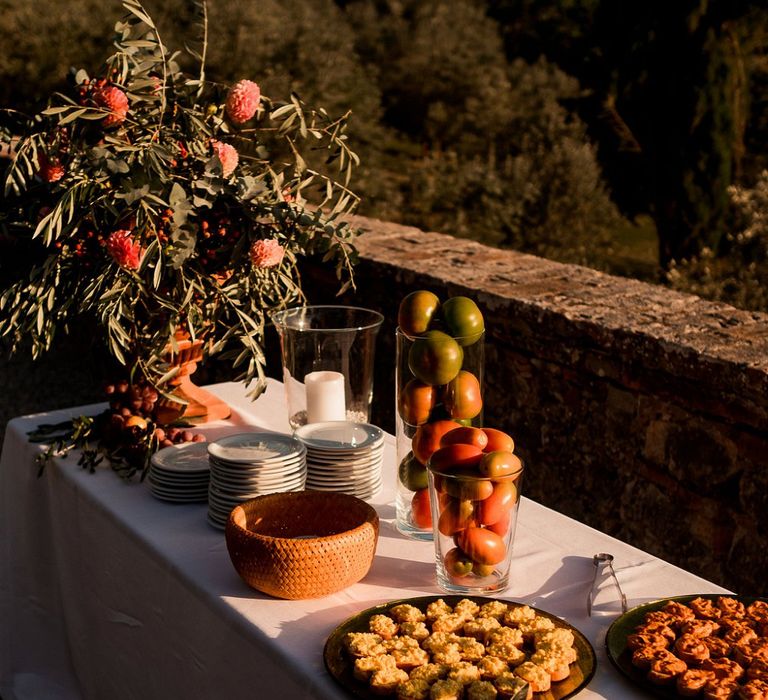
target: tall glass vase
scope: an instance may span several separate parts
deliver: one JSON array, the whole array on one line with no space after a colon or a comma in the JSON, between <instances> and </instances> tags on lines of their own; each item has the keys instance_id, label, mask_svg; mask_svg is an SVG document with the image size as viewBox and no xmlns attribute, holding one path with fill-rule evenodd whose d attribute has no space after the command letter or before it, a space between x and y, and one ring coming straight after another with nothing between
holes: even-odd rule
<instances>
[{"instance_id":1,"label":"tall glass vase","mask_svg":"<svg viewBox=\"0 0 768 700\"><path fill-rule=\"evenodd\" d=\"M414 539L433 540L427 464L430 456L439 447L442 436L451 429L462 425L481 426L483 413L484 333L465 338L453 338L436 330L416 337L409 336L398 327L396 334L396 449L397 453L396 524L399 531Z\"/></svg>"}]
</instances>

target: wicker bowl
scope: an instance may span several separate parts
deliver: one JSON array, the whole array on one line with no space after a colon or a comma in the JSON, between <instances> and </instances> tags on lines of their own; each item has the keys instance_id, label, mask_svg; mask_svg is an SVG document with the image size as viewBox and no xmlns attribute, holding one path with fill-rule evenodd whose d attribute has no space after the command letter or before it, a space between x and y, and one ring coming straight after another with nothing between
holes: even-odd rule
<instances>
[{"instance_id":1,"label":"wicker bowl","mask_svg":"<svg viewBox=\"0 0 768 700\"><path fill-rule=\"evenodd\" d=\"M319 597L344 589L363 578L371 566L378 538L379 520L375 510L367 503L353 496L334 492L303 491L264 495L242 503L232 510L225 529L227 547L235 569L249 586L275 597L290 599L301 599Z\"/></svg>"}]
</instances>

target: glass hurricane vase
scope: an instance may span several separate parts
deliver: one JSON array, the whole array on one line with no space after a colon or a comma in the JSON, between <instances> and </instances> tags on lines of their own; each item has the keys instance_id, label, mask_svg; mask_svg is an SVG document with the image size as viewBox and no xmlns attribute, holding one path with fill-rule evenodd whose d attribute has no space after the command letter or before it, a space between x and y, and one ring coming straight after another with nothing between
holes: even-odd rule
<instances>
[{"instance_id":1,"label":"glass hurricane vase","mask_svg":"<svg viewBox=\"0 0 768 700\"><path fill-rule=\"evenodd\" d=\"M398 328L396 332L396 443L397 460L396 489L396 526L401 533L414 539L432 540L433 534L428 486L427 464L432 453L439 447L442 435L459 425L481 426L483 413L484 333L466 338L455 338L436 330L413 338Z\"/></svg>"}]
</instances>

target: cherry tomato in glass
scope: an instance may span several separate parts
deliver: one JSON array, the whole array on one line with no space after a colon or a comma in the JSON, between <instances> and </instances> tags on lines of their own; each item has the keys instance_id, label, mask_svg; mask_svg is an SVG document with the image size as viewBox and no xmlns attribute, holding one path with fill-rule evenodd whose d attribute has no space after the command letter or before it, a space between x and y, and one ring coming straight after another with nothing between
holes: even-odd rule
<instances>
[{"instance_id":1,"label":"cherry tomato in glass","mask_svg":"<svg viewBox=\"0 0 768 700\"><path fill-rule=\"evenodd\" d=\"M415 456L421 463L426 465L432 455L440 446L441 438L448 432L460 427L456 422L448 420L442 420L424 424L418 427L412 439L412 450Z\"/></svg>"},{"instance_id":2,"label":"cherry tomato in glass","mask_svg":"<svg viewBox=\"0 0 768 700\"><path fill-rule=\"evenodd\" d=\"M522 468L521 460L517 456L510 452L504 451L496 451L492 452L487 452L482 458L478 466L478 469L482 475L493 479L510 476L519 472Z\"/></svg>"},{"instance_id":3,"label":"cherry tomato in glass","mask_svg":"<svg viewBox=\"0 0 768 700\"><path fill-rule=\"evenodd\" d=\"M455 498L463 500L472 500L477 501L486 499L492 494L494 487L493 483L488 479L479 478L476 471L462 468L450 472L450 476L445 476L441 486L444 491Z\"/></svg>"},{"instance_id":4,"label":"cherry tomato in glass","mask_svg":"<svg viewBox=\"0 0 768 700\"><path fill-rule=\"evenodd\" d=\"M461 369L453 380L447 384L443 393L443 402L451 417L455 419L472 419L479 415L483 407L480 383L476 376L470 372Z\"/></svg>"},{"instance_id":5,"label":"cherry tomato in glass","mask_svg":"<svg viewBox=\"0 0 768 700\"><path fill-rule=\"evenodd\" d=\"M431 513L430 498L428 489L422 489L414 494L411 504L412 516L412 520L415 526L421 529L428 529L432 527L432 518Z\"/></svg>"},{"instance_id":6,"label":"cherry tomato in glass","mask_svg":"<svg viewBox=\"0 0 768 700\"><path fill-rule=\"evenodd\" d=\"M409 425L420 425L428 421L431 413L435 406L436 398L436 392L433 386L425 384L419 380L413 379L404 386L398 397L398 408L401 418Z\"/></svg>"},{"instance_id":7,"label":"cherry tomato in glass","mask_svg":"<svg viewBox=\"0 0 768 700\"><path fill-rule=\"evenodd\" d=\"M501 537L505 538L509 529L512 515L512 511L510 509L503 517L493 524L486 526L487 528Z\"/></svg>"},{"instance_id":8,"label":"cherry tomato in glass","mask_svg":"<svg viewBox=\"0 0 768 700\"><path fill-rule=\"evenodd\" d=\"M469 527L456 534L456 541L459 547L474 561L480 564L494 565L503 561L506 555L506 546L503 539L495 533L485 528L475 527Z\"/></svg>"},{"instance_id":9,"label":"cherry tomato in glass","mask_svg":"<svg viewBox=\"0 0 768 700\"><path fill-rule=\"evenodd\" d=\"M477 510L477 520L479 524L486 526L490 526L508 516L515 504L517 499L517 488L514 482L510 480L497 482L494 486L493 491L489 497L478 503Z\"/></svg>"},{"instance_id":10,"label":"cherry tomato in glass","mask_svg":"<svg viewBox=\"0 0 768 700\"><path fill-rule=\"evenodd\" d=\"M428 472L426 467L419 462L414 456L411 451L403 459L399 465L398 474L400 482L409 490L416 491L427 488L428 480Z\"/></svg>"},{"instance_id":11,"label":"cherry tomato in glass","mask_svg":"<svg viewBox=\"0 0 768 700\"><path fill-rule=\"evenodd\" d=\"M444 567L449 576L454 577L464 577L470 574L473 568L473 561L463 552L457 548L453 548L447 552L444 558Z\"/></svg>"},{"instance_id":12,"label":"cherry tomato in glass","mask_svg":"<svg viewBox=\"0 0 768 700\"><path fill-rule=\"evenodd\" d=\"M463 444L475 446L481 450L484 450L488 442L488 438L483 429L472 427L460 427L455 430L449 432L442 436L440 443L442 447L452 444Z\"/></svg>"},{"instance_id":13,"label":"cherry tomato in glass","mask_svg":"<svg viewBox=\"0 0 768 700\"><path fill-rule=\"evenodd\" d=\"M513 452L515 444L513 438L506 433L500 430L491 428L483 428L488 440L484 451L488 452L499 451L504 451Z\"/></svg>"},{"instance_id":14,"label":"cherry tomato in glass","mask_svg":"<svg viewBox=\"0 0 768 700\"><path fill-rule=\"evenodd\" d=\"M481 449L471 445L461 444L451 444L437 449L431 456L429 462L429 467L434 471L438 472L455 470L459 468L476 468L483 457L483 453Z\"/></svg>"},{"instance_id":15,"label":"cherry tomato in glass","mask_svg":"<svg viewBox=\"0 0 768 700\"><path fill-rule=\"evenodd\" d=\"M426 384L435 386L446 384L455 378L461 369L463 358L463 351L460 345L446 333L436 330L430 330L422 336L415 338L408 353L408 362L409 368L413 375Z\"/></svg>"},{"instance_id":16,"label":"cherry tomato in glass","mask_svg":"<svg viewBox=\"0 0 768 700\"><path fill-rule=\"evenodd\" d=\"M459 531L464 529L473 523L472 517L474 512L474 505L472 501L466 500L459 500L451 498L445 505L441 506L441 511L438 520L438 529L440 533L446 536L451 537Z\"/></svg>"},{"instance_id":17,"label":"cherry tomato in glass","mask_svg":"<svg viewBox=\"0 0 768 700\"><path fill-rule=\"evenodd\" d=\"M398 312L398 324L400 328L406 335L415 336L425 333L428 329L433 318L440 305L439 299L434 293L424 290L418 290L407 295L401 301Z\"/></svg>"},{"instance_id":18,"label":"cherry tomato in glass","mask_svg":"<svg viewBox=\"0 0 768 700\"><path fill-rule=\"evenodd\" d=\"M463 296L458 296L447 299L441 309L441 317L450 334L457 339L462 346L470 346L479 340L484 330L484 320L481 312L473 300Z\"/></svg>"}]
</instances>

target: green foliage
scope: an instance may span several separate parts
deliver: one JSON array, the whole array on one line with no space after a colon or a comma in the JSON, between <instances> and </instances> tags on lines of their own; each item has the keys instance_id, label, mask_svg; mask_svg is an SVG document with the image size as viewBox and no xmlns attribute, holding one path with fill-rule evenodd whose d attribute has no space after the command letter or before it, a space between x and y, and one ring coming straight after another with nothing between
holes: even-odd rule
<instances>
[{"instance_id":1,"label":"green foliage","mask_svg":"<svg viewBox=\"0 0 768 700\"><path fill-rule=\"evenodd\" d=\"M257 378L256 393L262 388L264 358L261 347L267 314L302 298L296 267L298 256L317 255L334 264L343 289L350 285L355 253L352 230L341 218L356 207L359 198L348 188L359 157L348 147L347 115L334 119L323 109L311 109L294 92L285 103L257 96L258 110L249 120L236 119L226 110L227 87L205 80L208 19L204 4L200 18L203 36L199 52L189 48L197 71L190 75L180 68L181 54L168 52L153 21L138 0L124 0L128 16L116 25L116 52L107 62L102 77L89 78L83 70L75 74L73 88L53 95L46 109L25 121L4 179L6 205L0 214L0 228L8 240L25 245L35 262L0 294L0 335L13 353L29 341L35 358L52 347L57 329L67 328L70 320L83 314L100 320L110 351L118 360L160 386L172 376L168 356L178 332L206 339L206 352L230 359L247 384ZM255 251L271 250L271 255L258 257Z\"/></svg>"},{"instance_id":2,"label":"green foliage","mask_svg":"<svg viewBox=\"0 0 768 700\"><path fill-rule=\"evenodd\" d=\"M638 255L646 278L657 279L658 247L632 232L637 221L669 242L664 257L690 256L704 241L715 258L730 251L730 239L721 239L729 183L751 187L768 159L764 105L768 104L768 11L744 0L681 3L661 9L654 3L619 3L600 0L273 0L211 2L208 19L214 37L207 49L206 79L227 84L245 75L257 75L266 94L298 93L310 103L322 103L331 114L354 113L346 132L364 163L355 173L356 191L363 195L359 213L450 233L626 274L633 265L614 257L617 238L643 239L646 249ZM4 21L0 28L0 100L22 106L57 88L76 47L78 62L96 65L108 16L94 0L40 1L36 6L0 0ZM200 21L190 0L146 0L158 27L171 45L182 45ZM180 54L174 58L182 67L197 70L192 56ZM30 252L17 241L16 258Z\"/></svg>"},{"instance_id":3,"label":"green foliage","mask_svg":"<svg viewBox=\"0 0 768 700\"><path fill-rule=\"evenodd\" d=\"M727 237L723 252L717 257L711 249L705 248L700 255L673 266L667 275L669 284L677 289L697 294L706 298L732 304L745 309L768 311L768 171L764 171L753 189L733 187L730 191L736 222Z\"/></svg>"}]
</instances>

